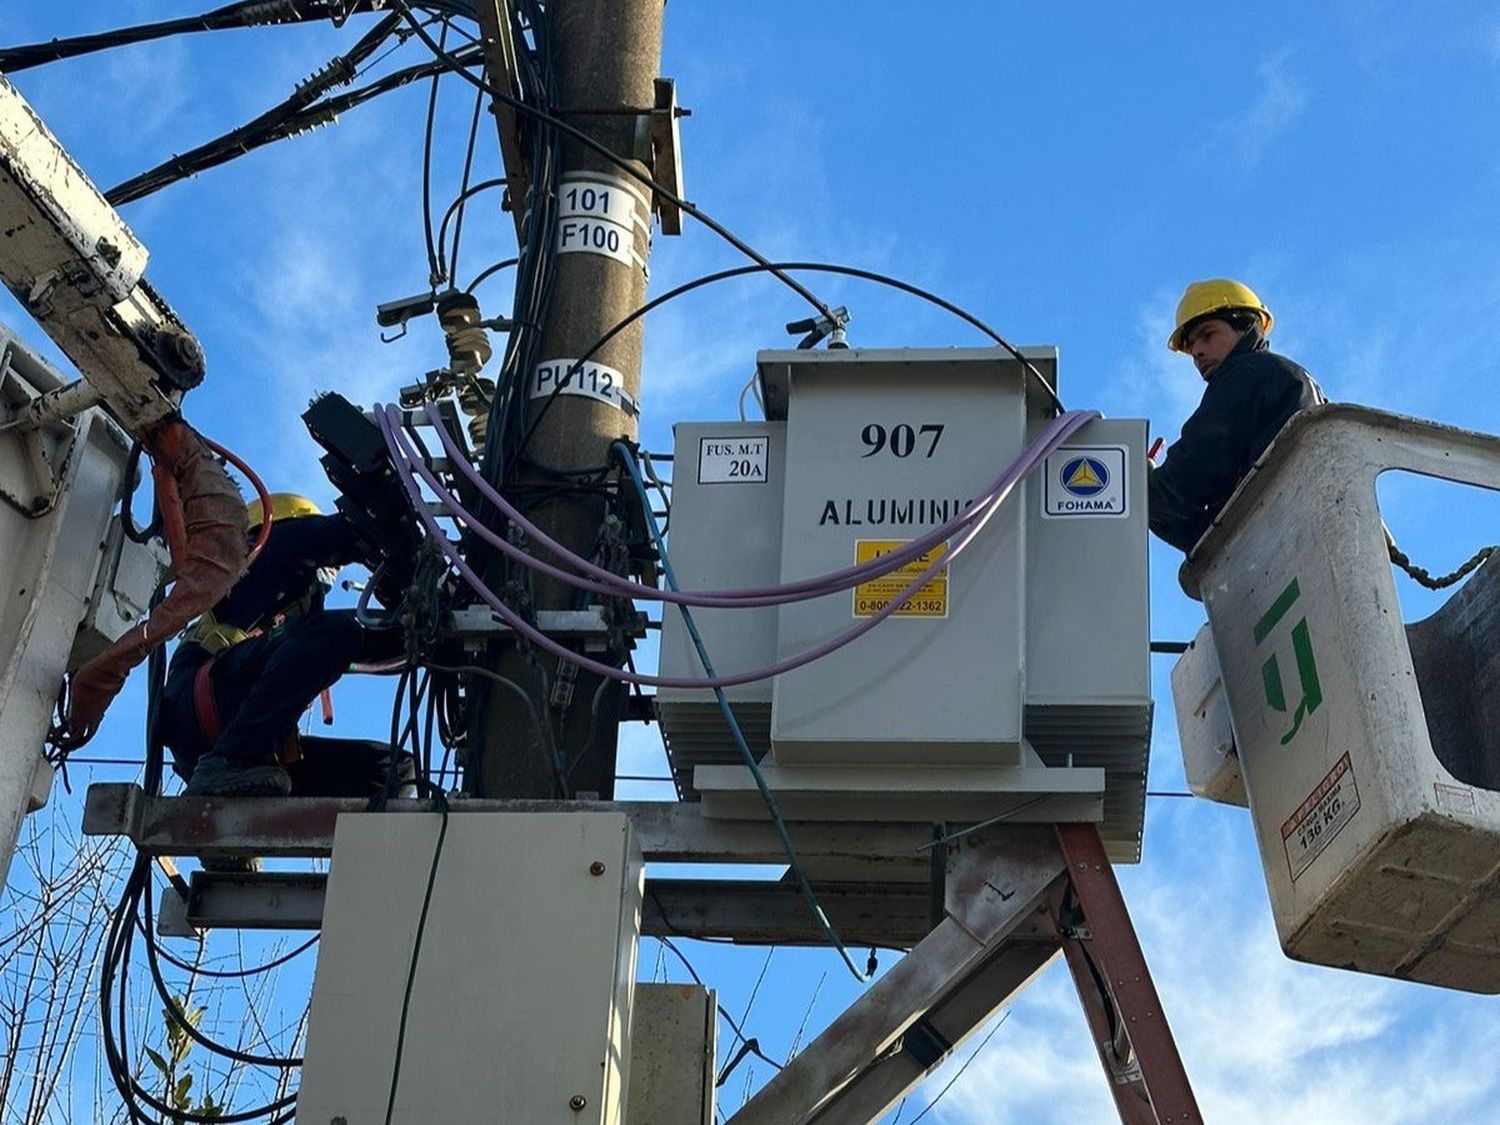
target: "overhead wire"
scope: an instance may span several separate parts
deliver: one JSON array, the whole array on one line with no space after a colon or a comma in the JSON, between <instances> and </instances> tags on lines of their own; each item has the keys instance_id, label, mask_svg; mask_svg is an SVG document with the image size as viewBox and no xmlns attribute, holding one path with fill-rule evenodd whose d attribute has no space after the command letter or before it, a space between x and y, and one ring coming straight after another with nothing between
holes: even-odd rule
<instances>
[{"instance_id":1,"label":"overhead wire","mask_svg":"<svg viewBox=\"0 0 1500 1125\"><path fill-rule=\"evenodd\" d=\"M1013 1009L1007 1009L991 1028L980 1043L951 1077L929 1104L920 1111L909 1124L916 1125L931 1112L958 1081L1009 1018Z\"/></svg>"},{"instance_id":2,"label":"overhead wire","mask_svg":"<svg viewBox=\"0 0 1500 1125\"><path fill-rule=\"evenodd\" d=\"M809 261L803 262L754 263L720 270L697 277L645 302L610 328L574 362L568 371L577 371L608 343L632 324L656 309L692 291L733 278L759 273L790 274L797 271L818 272L853 277L897 289L941 308L976 328L1017 360L1046 395L1059 414L1066 410L1055 388L1040 372L1030 358L992 327L972 313L922 287L875 271L827 262ZM560 378L534 418L521 442L523 450L566 383L566 378Z\"/></svg>"},{"instance_id":3,"label":"overhead wire","mask_svg":"<svg viewBox=\"0 0 1500 1125\"><path fill-rule=\"evenodd\" d=\"M325 20L340 23L350 15L370 13L380 9L382 0L242 0L201 14L122 28L106 32L51 40L47 42L0 49L0 72L14 74L34 67L117 47L132 45L183 34ZM455 3L451 0L423 0L419 7L439 7L472 11L472 5Z\"/></svg>"},{"instance_id":4,"label":"overhead wire","mask_svg":"<svg viewBox=\"0 0 1500 1125\"><path fill-rule=\"evenodd\" d=\"M463 224L468 196L468 189L476 147L479 124L483 105L484 91L476 92L470 129L467 142L457 214L454 224L453 250L446 263L442 263L442 244L440 238L439 247L440 263L444 265L445 276L457 278Z\"/></svg>"},{"instance_id":5,"label":"overhead wire","mask_svg":"<svg viewBox=\"0 0 1500 1125\"><path fill-rule=\"evenodd\" d=\"M436 111L440 83L443 72L433 72L430 85L423 139L422 166L422 197L423 230L429 266L430 284L434 289L441 284L444 276L434 235L431 198L432 161ZM440 34L440 43L445 45L448 26L446 20Z\"/></svg>"},{"instance_id":6,"label":"overhead wire","mask_svg":"<svg viewBox=\"0 0 1500 1125\"><path fill-rule=\"evenodd\" d=\"M206 170L218 166L270 144L333 122L340 114L408 84L441 73L445 66L426 62L395 71L354 90L298 105L296 94L256 118L182 154L178 154L104 192L106 200L116 207L137 200ZM483 51L476 46L459 52L460 66L478 60Z\"/></svg>"},{"instance_id":7,"label":"overhead wire","mask_svg":"<svg viewBox=\"0 0 1500 1125\"><path fill-rule=\"evenodd\" d=\"M776 270L770 261L711 217L656 182L654 178L638 169L633 161L620 156L585 132L550 113L496 88L485 80L469 72L440 46L417 21L407 0L391 0L393 7L404 15L414 32L445 65L496 100L528 115L546 120L549 125L582 144L709 228L739 251L766 268L806 300L821 316L832 317L832 312L827 305L799 283Z\"/></svg>"}]
</instances>

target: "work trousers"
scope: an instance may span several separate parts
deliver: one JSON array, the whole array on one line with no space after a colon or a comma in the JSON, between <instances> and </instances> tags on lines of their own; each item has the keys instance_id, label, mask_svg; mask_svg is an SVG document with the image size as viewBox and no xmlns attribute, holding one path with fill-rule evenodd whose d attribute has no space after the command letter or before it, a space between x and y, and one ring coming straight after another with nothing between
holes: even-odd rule
<instances>
[{"instance_id":1,"label":"work trousers","mask_svg":"<svg viewBox=\"0 0 1500 1125\"><path fill-rule=\"evenodd\" d=\"M195 696L196 676L208 655L195 646L174 656L157 719L162 740L172 750L176 772L188 778L201 755L211 752L251 766L275 760L296 733L300 718L320 693L338 680L352 663L395 647L397 637L369 635L347 612L321 611L295 617L270 631L244 640L216 656L209 677L221 729L218 739L210 740L201 723ZM301 758L286 765L296 796L367 796L382 789L390 762L390 747L382 742L309 736L299 739ZM400 782L411 780L410 756L403 755L397 771Z\"/></svg>"}]
</instances>

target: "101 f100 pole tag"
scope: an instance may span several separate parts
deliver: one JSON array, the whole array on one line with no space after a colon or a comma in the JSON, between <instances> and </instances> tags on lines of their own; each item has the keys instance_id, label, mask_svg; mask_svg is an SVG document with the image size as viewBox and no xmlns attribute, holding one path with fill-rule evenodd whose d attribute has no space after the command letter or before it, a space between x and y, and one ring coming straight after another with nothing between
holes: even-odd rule
<instances>
[{"instance_id":1,"label":"101 f100 pole tag","mask_svg":"<svg viewBox=\"0 0 1500 1125\"><path fill-rule=\"evenodd\" d=\"M626 390L623 373L604 365L592 362L580 364L577 359L559 358L545 361L536 368L530 380L527 395L528 399L548 398L555 394L581 396L605 403L631 416L639 415L639 404Z\"/></svg>"},{"instance_id":2,"label":"101 f100 pole tag","mask_svg":"<svg viewBox=\"0 0 1500 1125\"><path fill-rule=\"evenodd\" d=\"M628 265L645 266L645 261L635 248L635 230L642 229L649 243L650 232L649 223L643 216L645 202L629 184L607 177L591 175L566 177L560 182L558 190L558 213L556 249L558 253L590 253L609 257Z\"/></svg>"}]
</instances>

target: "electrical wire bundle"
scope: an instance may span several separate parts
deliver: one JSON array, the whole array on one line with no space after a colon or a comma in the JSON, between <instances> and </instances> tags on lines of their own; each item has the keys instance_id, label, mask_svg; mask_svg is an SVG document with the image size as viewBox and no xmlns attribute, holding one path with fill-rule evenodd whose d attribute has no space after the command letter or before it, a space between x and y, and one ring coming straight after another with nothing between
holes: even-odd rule
<instances>
[{"instance_id":1,"label":"electrical wire bundle","mask_svg":"<svg viewBox=\"0 0 1500 1125\"><path fill-rule=\"evenodd\" d=\"M160 949L152 931L153 897L151 858L143 852L136 857L110 921L102 955L99 994L105 1064L133 1122L164 1120L195 1123L252 1121L265 1118L270 1125L281 1125L294 1119L295 1094L250 1109L231 1112L198 1113L176 1109L141 1084L132 1073L127 1001L130 969L138 932L143 939L148 972L165 1010L171 1014L172 1024L210 1052L240 1064L286 1071L301 1066L301 1058L251 1054L218 1043L195 1026L168 987L160 967L161 959L202 975L247 977L275 969L313 946L316 938L261 966L227 972L202 969L182 962ZM165 650L159 646L148 657L147 750L143 787L150 796L161 793L166 751L155 730L167 665ZM159 601L165 591L159 589L153 601Z\"/></svg>"},{"instance_id":2,"label":"electrical wire bundle","mask_svg":"<svg viewBox=\"0 0 1500 1125\"><path fill-rule=\"evenodd\" d=\"M561 136L556 124L558 79L543 5L537 0L521 0L510 6L518 52L519 101L534 112L522 114L517 126L526 149L530 181L519 190L511 184L512 203L521 213L511 318L513 323L491 403L483 457L486 479L496 486L503 484L509 469L525 451L516 439L525 422L527 380L541 361L542 332L556 280L557 183L561 173Z\"/></svg>"}]
</instances>

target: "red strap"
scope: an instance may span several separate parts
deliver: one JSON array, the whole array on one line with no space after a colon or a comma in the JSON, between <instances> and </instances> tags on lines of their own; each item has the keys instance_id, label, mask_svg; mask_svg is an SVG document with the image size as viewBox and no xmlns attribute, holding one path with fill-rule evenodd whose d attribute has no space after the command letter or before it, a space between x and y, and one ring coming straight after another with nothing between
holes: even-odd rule
<instances>
[{"instance_id":1,"label":"red strap","mask_svg":"<svg viewBox=\"0 0 1500 1125\"><path fill-rule=\"evenodd\" d=\"M332 725L334 721L334 716L331 689L325 687L320 694L320 698L322 713L322 720L325 725Z\"/></svg>"},{"instance_id":2,"label":"red strap","mask_svg":"<svg viewBox=\"0 0 1500 1125\"><path fill-rule=\"evenodd\" d=\"M194 704L196 716L201 730L211 747L218 739L222 730L222 724L214 696L211 676L212 658L201 665L195 676L194 683Z\"/></svg>"}]
</instances>

